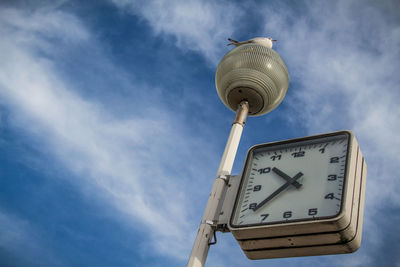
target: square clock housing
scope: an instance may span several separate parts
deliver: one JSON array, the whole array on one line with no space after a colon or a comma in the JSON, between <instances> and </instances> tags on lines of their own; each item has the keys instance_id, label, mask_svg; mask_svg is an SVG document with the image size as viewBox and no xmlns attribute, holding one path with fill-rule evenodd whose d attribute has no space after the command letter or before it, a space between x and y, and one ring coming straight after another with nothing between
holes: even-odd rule
<instances>
[{"instance_id":1,"label":"square clock housing","mask_svg":"<svg viewBox=\"0 0 400 267\"><path fill-rule=\"evenodd\" d=\"M249 149L246 159L239 188L230 220L229 225L230 230L248 257L253 259L330 254L354 252L360 247L366 172L366 165L354 135L349 131L331 133L265 144L257 145Z\"/></svg>"}]
</instances>

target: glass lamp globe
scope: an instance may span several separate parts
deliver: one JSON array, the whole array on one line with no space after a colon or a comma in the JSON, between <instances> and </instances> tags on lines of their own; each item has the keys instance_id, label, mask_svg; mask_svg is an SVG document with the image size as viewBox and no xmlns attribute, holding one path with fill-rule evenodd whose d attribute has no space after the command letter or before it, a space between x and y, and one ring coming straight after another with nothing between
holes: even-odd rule
<instances>
[{"instance_id":1,"label":"glass lamp globe","mask_svg":"<svg viewBox=\"0 0 400 267\"><path fill-rule=\"evenodd\" d=\"M215 78L216 88L219 96L222 101L227 107L236 112L239 104L245 100L249 102L249 116L259 116L269 112L279 105L285 96L289 85L289 74L285 63L276 51L270 48L257 44L244 44L233 49L225 55L218 65Z\"/></svg>"}]
</instances>

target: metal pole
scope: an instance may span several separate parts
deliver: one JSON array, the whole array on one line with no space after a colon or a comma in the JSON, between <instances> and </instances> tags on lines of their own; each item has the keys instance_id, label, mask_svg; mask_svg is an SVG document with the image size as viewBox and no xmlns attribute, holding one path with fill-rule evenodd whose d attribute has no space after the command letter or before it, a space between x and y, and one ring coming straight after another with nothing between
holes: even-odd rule
<instances>
[{"instance_id":1,"label":"metal pole","mask_svg":"<svg viewBox=\"0 0 400 267\"><path fill-rule=\"evenodd\" d=\"M226 180L226 176L230 175L234 161L244 125L248 114L249 106L247 101L242 101L239 105L225 149L217 172L217 175L212 188L198 231L187 266L190 267L203 267L205 264L211 240L214 234L217 221L219 215L226 186L227 186Z\"/></svg>"}]
</instances>

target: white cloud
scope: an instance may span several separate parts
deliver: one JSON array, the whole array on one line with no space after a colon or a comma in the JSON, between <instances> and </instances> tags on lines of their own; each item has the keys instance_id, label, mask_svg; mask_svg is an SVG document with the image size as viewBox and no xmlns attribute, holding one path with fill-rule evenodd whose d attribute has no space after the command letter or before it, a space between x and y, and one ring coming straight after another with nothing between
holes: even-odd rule
<instances>
[{"instance_id":1,"label":"white cloud","mask_svg":"<svg viewBox=\"0 0 400 267\"><path fill-rule=\"evenodd\" d=\"M289 66L289 70L293 66L294 79L297 84L291 86L298 90L291 99L295 112L301 113L310 133L342 129L340 127L347 127L355 131L368 162L372 163L371 174L368 183L379 184L383 179L392 184L389 194L400 204L400 199L394 189L400 185L398 181L391 175L378 175L373 171L381 164L391 169L396 165L396 149L400 144L397 134L400 129L399 117L400 113L397 100L400 95L398 88L399 79L393 70L399 67L398 59L400 54L400 27L389 25L380 9L371 9L365 6L358 7L358 11L354 14L355 5L342 0L338 6L310 5L308 10L311 14L309 20L305 18L289 27L276 29L277 32L281 32L279 48L281 53L285 58ZM266 28L275 28L279 22L286 19L285 14L271 12L269 19L266 23ZM365 27L374 32L374 36L367 35ZM385 199L388 195L380 194L381 200ZM369 187L372 194L376 193L373 187ZM381 157L375 158L377 152ZM375 38L374 42L367 38Z\"/></svg>"},{"instance_id":2,"label":"white cloud","mask_svg":"<svg viewBox=\"0 0 400 267\"><path fill-rule=\"evenodd\" d=\"M168 39L172 38L180 49L187 51L194 51L199 52L208 60L213 64L217 63L220 55L219 48L222 48L226 43L226 39L231 36L235 29L235 24L241 19L243 12L239 7L228 1L206 1L192 0L188 1L184 0L174 1L150 1L120 0L112 0L120 9L125 9L148 22L155 34L160 35Z\"/></svg>"},{"instance_id":3,"label":"white cloud","mask_svg":"<svg viewBox=\"0 0 400 267\"><path fill-rule=\"evenodd\" d=\"M266 8L262 11L266 16L265 29L273 29L279 36L278 52L282 55L287 63L292 82L288 90L299 90L295 92L290 92L286 100L292 107L293 114L284 114L294 117L301 116L304 125L310 134L346 129L354 131L367 162L368 168L365 221L369 227L364 230L364 242L376 248L381 244L374 238L382 239L385 235L373 233L378 227L373 227L377 222L376 213L387 205L400 207L400 199L398 192L400 182L396 176L399 160L397 155L400 142L398 135L400 128L398 100L400 96L399 84L400 80L395 70L399 69L400 43L400 26L391 22L399 19L398 15L388 11L396 9L394 3L384 2L383 4L367 5L352 1L342 1L331 4L319 3L307 4L304 16L288 26L288 22L294 11L274 10ZM361 262L370 263L371 255L364 253L356 253L353 264L358 266Z\"/></svg>"},{"instance_id":4,"label":"white cloud","mask_svg":"<svg viewBox=\"0 0 400 267\"><path fill-rule=\"evenodd\" d=\"M171 114L158 105L148 108L146 115L141 113L123 120L117 118L107 112L102 105L84 99L65 83L58 74L53 62L36 53L38 46L53 50L61 42L49 42L45 39L50 36L55 39L67 36L69 42L91 42L91 46L97 46L96 40L86 38L91 35L76 18L62 12L37 11L38 13L26 14L16 10L8 9L0 13L3 19L0 30L4 37L0 41L0 51L8 51L0 54L0 102L12 111L13 120L16 126L32 134L44 144L50 152L72 172L76 174L75 183L79 183L87 197L96 197L111 207L120 211L120 219L125 218L127 223L138 229L146 229L149 233L149 240L158 252L185 259L190 251L191 242L195 229L189 226L192 222L189 216L191 212L190 206L195 207L194 199L187 199L189 194L193 197L201 195L196 189L205 173L200 171L199 167L186 167L182 163L182 159L209 162L202 152L208 145L193 137L184 136L181 127ZM34 42L21 42L21 37L29 35ZM118 74L118 69L110 65L107 69ZM54 27L46 28L50 20ZM131 83L130 90L136 90L135 85ZM57 25L62 25L62 32ZM200 180L193 180L194 176ZM197 149L198 153L191 152Z\"/></svg>"},{"instance_id":5,"label":"white cloud","mask_svg":"<svg viewBox=\"0 0 400 267\"><path fill-rule=\"evenodd\" d=\"M29 11L26 9L2 8L1 11L0 23L4 26L1 28L3 36L12 35L14 43L21 46L25 45L32 48L32 45L39 47L43 50L47 48L51 49L49 41L53 38L65 42L79 42L90 38L89 34L77 18L67 13L53 9L49 10L43 8L35 11Z\"/></svg>"},{"instance_id":6,"label":"white cloud","mask_svg":"<svg viewBox=\"0 0 400 267\"><path fill-rule=\"evenodd\" d=\"M79 177L74 182L81 184L87 197L97 197L118 211L131 224L149 230L152 244L158 251L186 260L192 244L195 229L189 227L193 216L190 205L196 212L204 207L195 201L200 194L198 188L206 188L201 180L210 179L202 168L217 160L201 151L211 151L210 144L194 137L188 137L172 114L162 107L149 108L146 112L120 119L109 113L102 104L84 98L68 83L62 80L52 61L40 56L37 49L54 51L56 44L86 42L97 49L99 44L81 22L70 14L53 10L26 11L4 8L0 13L0 76L0 103L10 109L17 125L40 139L55 156ZM342 2L328 9L322 5L306 6L310 16L299 19L288 26L291 14L284 10L276 12L268 6L259 11L265 19L265 31L278 39L277 50L287 61L293 88L299 89L284 100L293 105L293 113L300 114L310 134L346 128L354 129L369 166L367 197L369 207L382 205L387 199L398 206L399 198L395 191L400 185L394 176L398 162L396 155L399 142L396 134L399 129L398 78L394 76L398 66L400 32L397 26L389 25L380 12L377 17L373 8L361 9L361 25L352 14L351 7ZM221 43L232 34L242 14L236 5L226 2L174 1L150 1L144 2L113 0L116 5L142 18L167 41L173 40L180 49L199 52L214 65L217 61ZM111 73L116 74L121 71L105 60L99 59ZM367 29L371 29L380 41L374 44L367 36ZM373 212L367 211L367 220L372 224ZM213 253L226 249L219 243ZM136 85L128 83L130 90L136 90ZM371 237L374 226L365 233ZM239 262L232 256L233 265ZM367 15L376 19L367 21ZM303 259L302 263L307 264L308 260ZM182 159L190 161L186 165Z\"/></svg>"}]
</instances>

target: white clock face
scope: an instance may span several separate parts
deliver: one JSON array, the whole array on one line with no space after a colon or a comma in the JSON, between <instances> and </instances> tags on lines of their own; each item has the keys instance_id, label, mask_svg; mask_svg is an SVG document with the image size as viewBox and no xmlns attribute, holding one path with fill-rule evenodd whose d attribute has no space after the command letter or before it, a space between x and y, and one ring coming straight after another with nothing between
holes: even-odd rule
<instances>
[{"instance_id":1,"label":"white clock face","mask_svg":"<svg viewBox=\"0 0 400 267\"><path fill-rule=\"evenodd\" d=\"M232 227L240 227L264 224L274 224L307 220L315 220L335 217L340 213L342 206L342 201L344 189L349 137L347 133L294 140L272 144L260 145L252 148L248 153L245 167L231 222Z\"/></svg>"}]
</instances>

